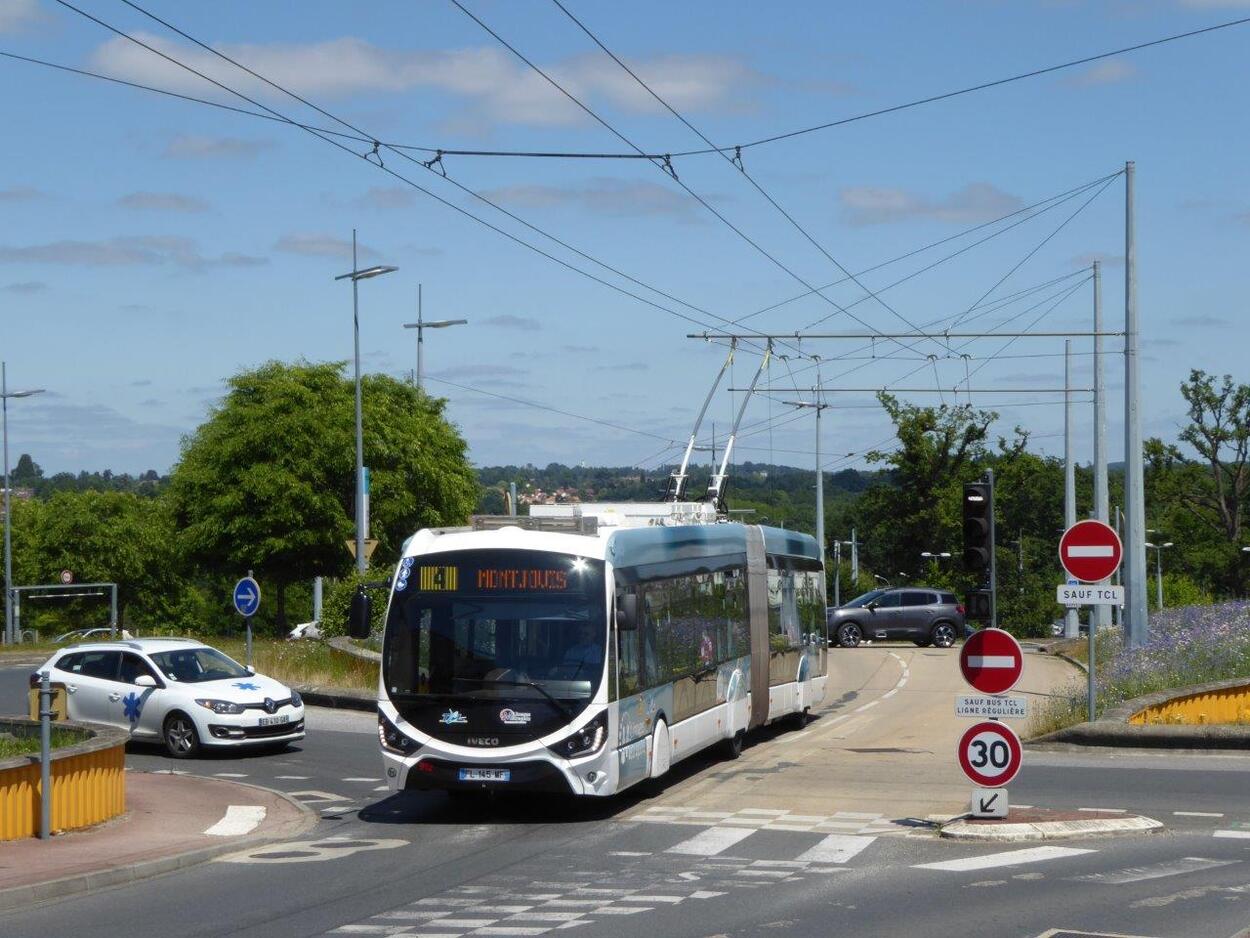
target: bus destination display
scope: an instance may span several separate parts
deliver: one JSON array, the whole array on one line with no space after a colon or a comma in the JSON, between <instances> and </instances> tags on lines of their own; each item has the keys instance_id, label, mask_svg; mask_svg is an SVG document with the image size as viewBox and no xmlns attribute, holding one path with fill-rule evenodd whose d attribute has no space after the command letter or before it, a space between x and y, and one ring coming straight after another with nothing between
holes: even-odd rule
<instances>
[{"instance_id":1,"label":"bus destination display","mask_svg":"<svg viewBox=\"0 0 1250 938\"><path fill-rule=\"evenodd\" d=\"M463 587L480 592L564 592L569 590L570 583L567 570L536 568L468 568L463 570L465 576L461 577L462 568L456 565L420 566L418 580L420 592L455 592ZM580 585L573 583L574 589Z\"/></svg>"}]
</instances>

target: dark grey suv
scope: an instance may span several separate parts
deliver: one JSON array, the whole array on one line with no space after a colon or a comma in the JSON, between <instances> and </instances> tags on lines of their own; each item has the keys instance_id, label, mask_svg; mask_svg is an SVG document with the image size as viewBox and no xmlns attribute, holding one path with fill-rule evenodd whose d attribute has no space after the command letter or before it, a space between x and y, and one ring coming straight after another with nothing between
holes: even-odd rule
<instances>
[{"instance_id":1,"label":"dark grey suv","mask_svg":"<svg viewBox=\"0 0 1250 938\"><path fill-rule=\"evenodd\" d=\"M903 587L873 590L854 599L840 607L827 610L828 633L832 644L853 648L865 640L888 639L908 639L920 646L949 647L966 634L965 609L953 593L924 587Z\"/></svg>"}]
</instances>

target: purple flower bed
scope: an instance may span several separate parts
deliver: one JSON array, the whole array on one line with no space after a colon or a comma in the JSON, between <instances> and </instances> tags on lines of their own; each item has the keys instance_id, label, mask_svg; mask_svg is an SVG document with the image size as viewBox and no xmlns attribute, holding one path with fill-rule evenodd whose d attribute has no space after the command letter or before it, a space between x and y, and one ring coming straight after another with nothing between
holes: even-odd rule
<instances>
[{"instance_id":1,"label":"purple flower bed","mask_svg":"<svg viewBox=\"0 0 1250 938\"><path fill-rule=\"evenodd\" d=\"M1250 602L1234 602L1217 605L1180 607L1151 615L1148 644L1134 651L1124 648L1118 635L1099 642L1100 706L1104 707L1128 699L1162 690L1240 677L1250 677Z\"/></svg>"}]
</instances>

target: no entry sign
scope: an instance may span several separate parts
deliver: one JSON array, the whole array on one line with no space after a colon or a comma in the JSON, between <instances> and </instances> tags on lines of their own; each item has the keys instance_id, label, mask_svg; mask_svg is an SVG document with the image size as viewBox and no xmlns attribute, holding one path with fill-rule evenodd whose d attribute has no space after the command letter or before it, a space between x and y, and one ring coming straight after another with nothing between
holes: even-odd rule
<instances>
[{"instance_id":1,"label":"no entry sign","mask_svg":"<svg viewBox=\"0 0 1250 938\"><path fill-rule=\"evenodd\" d=\"M1086 582L1098 582L1110 577L1119 566L1122 558L1122 543L1115 530L1103 522L1091 519L1078 522L1067 529L1060 539L1059 556L1064 569L1074 578Z\"/></svg>"},{"instance_id":2,"label":"no entry sign","mask_svg":"<svg viewBox=\"0 0 1250 938\"><path fill-rule=\"evenodd\" d=\"M1010 633L1000 629L982 629L969 637L962 648L960 656L960 667L964 679L977 690L987 694L1001 694L1011 689L1019 680L1023 665L1023 655L1020 645Z\"/></svg>"},{"instance_id":3,"label":"no entry sign","mask_svg":"<svg viewBox=\"0 0 1250 938\"><path fill-rule=\"evenodd\" d=\"M957 753L961 768L974 783L983 787L1002 787L1015 777L1022 765L1022 749L1018 737L1010 727L1003 723L986 721L974 725L965 732L959 741Z\"/></svg>"}]
</instances>

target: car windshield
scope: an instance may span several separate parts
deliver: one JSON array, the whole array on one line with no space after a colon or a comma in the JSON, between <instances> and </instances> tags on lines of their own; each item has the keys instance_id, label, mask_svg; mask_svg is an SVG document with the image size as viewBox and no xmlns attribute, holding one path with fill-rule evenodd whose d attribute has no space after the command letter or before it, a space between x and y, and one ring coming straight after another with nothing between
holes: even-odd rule
<instances>
[{"instance_id":1,"label":"car windshield","mask_svg":"<svg viewBox=\"0 0 1250 938\"><path fill-rule=\"evenodd\" d=\"M872 590L844 604L844 608L861 608L865 606L870 602L879 598L886 591L882 590Z\"/></svg>"},{"instance_id":2,"label":"car windshield","mask_svg":"<svg viewBox=\"0 0 1250 938\"><path fill-rule=\"evenodd\" d=\"M172 650L153 654L151 658L169 681L183 683L195 683L250 676L249 670L215 649L202 646Z\"/></svg>"}]
</instances>

